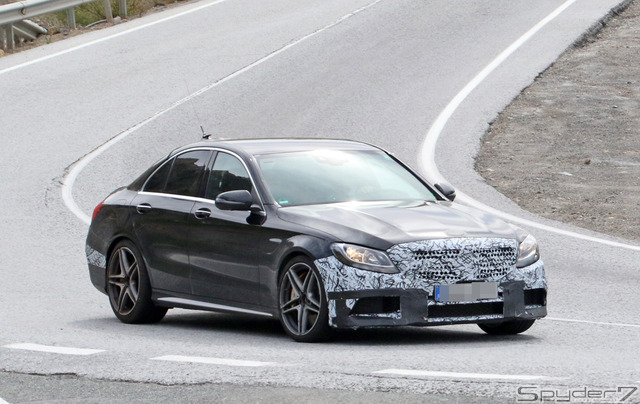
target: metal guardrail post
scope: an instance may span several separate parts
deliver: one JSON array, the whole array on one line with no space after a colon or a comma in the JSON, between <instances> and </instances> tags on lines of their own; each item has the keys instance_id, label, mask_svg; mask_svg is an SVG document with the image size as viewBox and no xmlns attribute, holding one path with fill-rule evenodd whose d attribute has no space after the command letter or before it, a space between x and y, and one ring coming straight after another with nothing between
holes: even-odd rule
<instances>
[{"instance_id":1,"label":"metal guardrail post","mask_svg":"<svg viewBox=\"0 0 640 404\"><path fill-rule=\"evenodd\" d=\"M125 0L119 0L119 6L120 16L121 18L126 19L128 18L127 5L127 1Z\"/></svg>"},{"instance_id":2,"label":"metal guardrail post","mask_svg":"<svg viewBox=\"0 0 640 404\"><path fill-rule=\"evenodd\" d=\"M113 17L110 0L104 0L105 17L110 24L113 24Z\"/></svg>"},{"instance_id":3,"label":"metal guardrail post","mask_svg":"<svg viewBox=\"0 0 640 404\"><path fill-rule=\"evenodd\" d=\"M76 8L72 7L66 10L67 16L67 20L68 26L72 29L76 29L75 9Z\"/></svg>"},{"instance_id":4,"label":"metal guardrail post","mask_svg":"<svg viewBox=\"0 0 640 404\"><path fill-rule=\"evenodd\" d=\"M13 24L8 24L10 25L5 26L5 36L7 43L7 48L11 50L15 50L15 40L13 28Z\"/></svg>"}]
</instances>

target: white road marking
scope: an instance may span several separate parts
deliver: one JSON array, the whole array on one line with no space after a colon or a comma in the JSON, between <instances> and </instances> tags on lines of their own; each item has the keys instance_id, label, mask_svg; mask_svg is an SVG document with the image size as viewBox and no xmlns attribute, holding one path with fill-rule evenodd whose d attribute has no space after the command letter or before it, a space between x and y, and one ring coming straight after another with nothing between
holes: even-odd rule
<instances>
[{"instance_id":1,"label":"white road marking","mask_svg":"<svg viewBox=\"0 0 640 404\"><path fill-rule=\"evenodd\" d=\"M4 400L0 397L0 404L9 404L8 402Z\"/></svg>"},{"instance_id":2,"label":"white road marking","mask_svg":"<svg viewBox=\"0 0 640 404\"><path fill-rule=\"evenodd\" d=\"M151 360L157 360L178 362L197 363L218 365L227 366L252 367L272 366L276 366L279 364L275 362L267 362L253 361L229 359L223 358L201 357L174 355L168 355L159 357L151 358Z\"/></svg>"},{"instance_id":3,"label":"white road marking","mask_svg":"<svg viewBox=\"0 0 640 404\"><path fill-rule=\"evenodd\" d=\"M416 370L402 369L387 369L385 370L375 371L374 374L383 374L405 376L413 376L426 377L443 378L466 379L499 380L520 380L524 381L547 380L563 380L568 378L548 377L549 376L528 375L507 375L497 374L467 373L446 372L436 371Z\"/></svg>"},{"instance_id":4,"label":"white road marking","mask_svg":"<svg viewBox=\"0 0 640 404\"><path fill-rule=\"evenodd\" d=\"M607 322L601 322L584 320L568 319L548 317L545 317L544 320L556 321L560 322L564 322L581 323L597 325L612 326L619 327L640 328L640 324L613 323Z\"/></svg>"},{"instance_id":5,"label":"white road marking","mask_svg":"<svg viewBox=\"0 0 640 404\"><path fill-rule=\"evenodd\" d=\"M37 344L27 343L16 343L3 346L6 348L32 351L52 353L70 355L79 355L83 356L95 354L105 352L104 350L90 349L69 347L51 346Z\"/></svg>"},{"instance_id":6,"label":"white road marking","mask_svg":"<svg viewBox=\"0 0 640 404\"><path fill-rule=\"evenodd\" d=\"M622 248L635 251L640 251L640 246L623 243L601 238L591 236L557 228L509 214L490 207L475 200L463 193L457 192L457 196L456 201L463 202L468 205L473 206L484 211L503 218L508 221L536 228L565 236L584 240L618 248Z\"/></svg>"},{"instance_id":7,"label":"white road marking","mask_svg":"<svg viewBox=\"0 0 640 404\"><path fill-rule=\"evenodd\" d=\"M210 3L204 4L200 6L157 20L141 25L92 41L58 52L39 58L28 61L2 70L0 70L0 75L47 60L69 53L109 40L146 28L174 19L190 14L220 3L227 1L228 0L217 0Z\"/></svg>"},{"instance_id":8,"label":"white road marking","mask_svg":"<svg viewBox=\"0 0 640 404\"><path fill-rule=\"evenodd\" d=\"M426 135L420 154L419 160L422 164L423 174L434 183L446 181L435 164L435 150L437 142L444 128L457 109L472 92L498 67L512 54L544 27L578 0L568 0L535 25L502 52L470 81L449 103L436 119ZM627 244L560 229L533 221L517 217L490 207L475 200L461 192L457 192L456 200L501 217L509 221L521 224L570 237L620 248L624 248L640 252L640 246Z\"/></svg>"},{"instance_id":9,"label":"white road marking","mask_svg":"<svg viewBox=\"0 0 640 404\"><path fill-rule=\"evenodd\" d=\"M376 0L348 14L343 16L332 23L324 27L287 44L273 52L201 89L175 102L165 109L159 111L150 117L125 130L83 157L73 165L70 170L65 176L62 183L62 197L65 204L69 210L81 220L88 225L91 221L90 217L81 210L76 203L72 194L74 184L78 176L89 163L108 149L139 129L153 121L159 117L198 96L238 76L280 54L300 43L329 29L382 1L383 0Z\"/></svg>"}]
</instances>

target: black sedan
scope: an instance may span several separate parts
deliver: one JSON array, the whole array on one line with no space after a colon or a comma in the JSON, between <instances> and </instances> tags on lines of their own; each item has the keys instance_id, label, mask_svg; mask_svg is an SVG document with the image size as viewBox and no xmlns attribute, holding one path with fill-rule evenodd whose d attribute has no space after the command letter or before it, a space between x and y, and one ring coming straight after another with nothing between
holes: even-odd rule
<instances>
[{"instance_id":1,"label":"black sedan","mask_svg":"<svg viewBox=\"0 0 640 404\"><path fill-rule=\"evenodd\" d=\"M263 139L256 140L204 141L179 148L154 165L128 186L118 189L95 208L86 246L91 282L108 296L114 313L124 323L159 322L172 307L242 313L278 318L287 334L299 342L326 339L332 328L347 328L476 323L488 334L516 334L529 329L536 319L546 316L546 279L536 240L524 231L490 215L452 202L456 192L445 183L433 186L387 152L367 144L345 140Z\"/></svg>"}]
</instances>

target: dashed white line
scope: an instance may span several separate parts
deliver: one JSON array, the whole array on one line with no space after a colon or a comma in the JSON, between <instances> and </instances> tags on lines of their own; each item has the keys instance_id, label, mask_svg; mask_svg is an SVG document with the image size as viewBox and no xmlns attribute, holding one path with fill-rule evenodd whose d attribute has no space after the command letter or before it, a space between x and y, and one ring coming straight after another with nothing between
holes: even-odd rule
<instances>
[{"instance_id":1,"label":"dashed white line","mask_svg":"<svg viewBox=\"0 0 640 404\"><path fill-rule=\"evenodd\" d=\"M236 77L282 53L298 44L331 28L363 11L368 9L383 0L376 0L348 14L343 16L332 23L325 26L283 46L275 51L236 71L228 75L175 102L165 109L159 111L147 119L140 122L117 135L105 143L86 155L73 165L69 172L65 176L62 183L62 197L65 204L70 211L86 224L90 224L91 218L81 210L76 203L72 194L75 181L82 170L93 160L111 147L139 129L165 114L196 97Z\"/></svg>"},{"instance_id":2,"label":"dashed white line","mask_svg":"<svg viewBox=\"0 0 640 404\"><path fill-rule=\"evenodd\" d=\"M382 374L404 376L443 378L466 379L497 380L516 380L525 381L548 380L564 380L564 378L534 375L512 375L494 374L472 373L443 372L439 371L416 370L404 369L387 369L385 370L375 371L374 374Z\"/></svg>"},{"instance_id":3,"label":"dashed white line","mask_svg":"<svg viewBox=\"0 0 640 404\"><path fill-rule=\"evenodd\" d=\"M4 345L4 348L33 351L51 353L61 354L68 355L78 355L83 356L97 354L97 353L106 352L103 350L80 348L69 347L51 346L29 343L13 343L15 344Z\"/></svg>"},{"instance_id":4,"label":"dashed white line","mask_svg":"<svg viewBox=\"0 0 640 404\"><path fill-rule=\"evenodd\" d=\"M8 402L4 400L0 397L0 404L9 404Z\"/></svg>"},{"instance_id":5,"label":"dashed white line","mask_svg":"<svg viewBox=\"0 0 640 404\"><path fill-rule=\"evenodd\" d=\"M561 322L582 323L586 324L597 325L612 326L619 327L640 328L640 324L615 323L607 322L590 321L586 320L566 319L561 318L545 317L544 320L556 321Z\"/></svg>"},{"instance_id":6,"label":"dashed white line","mask_svg":"<svg viewBox=\"0 0 640 404\"><path fill-rule=\"evenodd\" d=\"M435 153L436 145L441 134L450 119L464 101L486 78L510 56L539 31L578 0L568 0L535 25L502 52L483 69L451 100L433 123L426 136L421 151L419 160L422 164L424 174L434 183L446 181L439 171L435 162ZM456 200L501 217L509 221L521 224L566 236L620 248L640 251L640 246L627 244L560 229L506 213L490 207L475 200L462 192L458 192Z\"/></svg>"},{"instance_id":7,"label":"dashed white line","mask_svg":"<svg viewBox=\"0 0 640 404\"><path fill-rule=\"evenodd\" d=\"M151 358L151 360L157 360L177 362L198 363L227 366L248 367L276 366L279 364L275 362L266 362L242 360L207 357L184 356L178 355L168 355L159 357Z\"/></svg>"}]
</instances>

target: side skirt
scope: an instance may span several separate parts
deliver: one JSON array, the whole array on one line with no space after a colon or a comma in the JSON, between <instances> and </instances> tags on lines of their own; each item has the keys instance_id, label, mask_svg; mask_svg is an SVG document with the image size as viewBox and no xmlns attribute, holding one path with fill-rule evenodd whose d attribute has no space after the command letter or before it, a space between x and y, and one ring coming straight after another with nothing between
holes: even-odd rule
<instances>
[{"instance_id":1,"label":"side skirt","mask_svg":"<svg viewBox=\"0 0 640 404\"><path fill-rule=\"evenodd\" d=\"M239 313L263 316L268 317L273 317L273 314L259 311L242 308L219 304L212 303L177 297L163 297L157 299L157 303L162 306L169 307L177 307L189 309L196 309L214 311Z\"/></svg>"}]
</instances>

